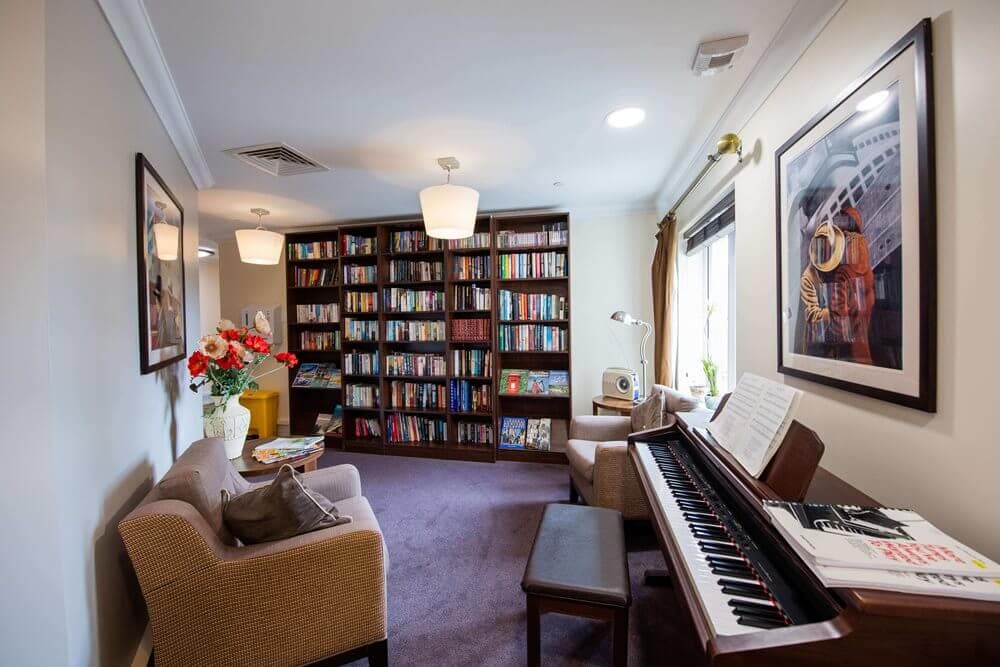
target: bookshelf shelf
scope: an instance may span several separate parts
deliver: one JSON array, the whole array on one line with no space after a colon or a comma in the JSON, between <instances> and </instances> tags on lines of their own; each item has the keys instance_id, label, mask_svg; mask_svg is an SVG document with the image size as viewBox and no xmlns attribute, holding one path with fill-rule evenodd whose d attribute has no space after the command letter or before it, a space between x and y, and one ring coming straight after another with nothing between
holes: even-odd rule
<instances>
[{"instance_id":1,"label":"bookshelf shelf","mask_svg":"<svg viewBox=\"0 0 1000 667\"><path fill-rule=\"evenodd\" d=\"M499 255L557 251L569 257L569 215L556 212L479 214L475 227L477 246L428 248L420 217L379 221L324 230L287 233L287 242L301 244L300 253L314 252L309 248L336 248L336 256L307 259L287 259L286 278L288 311L293 314L297 305L337 302L340 322L290 322L287 327L290 341L299 342L299 334L310 330L348 332L345 319L357 320L359 328L376 322L380 340L351 340L342 336L339 350L295 352L305 361L343 364L346 354L377 355L380 372L342 374L343 389L298 387L288 393L292 433L310 433L318 412L331 414L353 384L379 387L380 407L343 406L343 436L327 435L328 446L361 452L482 461L507 460L565 462L564 453L542 449L508 450L499 448L501 425L505 417L551 420L551 447L562 450L571 414L570 396L505 395L497 393L503 367L563 372L568 381L570 367L569 320L524 319L500 321L497 309L499 289L530 294L552 294L569 300L569 276L541 278L496 278ZM454 411L451 394L446 409L390 407L390 384L397 381L443 386L447 393L463 392L457 405L468 404L469 394L486 390L490 411ZM499 351L499 325L546 325L567 332L565 351ZM389 421L395 414L446 425L447 441L389 442ZM386 311L386 293L390 290L443 292L445 309ZM434 326L445 326L446 340L384 340L392 320L410 323L423 320L442 324L429 326L399 325L396 330L425 333ZM389 355L414 355L413 363L445 365L443 375L386 374ZM333 269L338 281L332 285L294 287L294 275ZM376 298L379 312L349 312L346 307L353 291L370 296L353 298L352 305ZM486 320L487 340L460 340L451 336L483 332L482 325L469 324L468 320ZM488 268L491 277L470 279L455 266ZM482 355L488 355L491 372L485 375L464 374L486 361ZM390 275L404 278L437 276L438 267L444 268L442 280L389 280ZM345 272L353 278L377 278L373 281L344 283ZM392 367L410 371L409 360L395 360ZM508 242L516 239L525 245L498 247L498 239ZM482 306L487 298L490 307L461 309L458 304ZM474 444L467 440L488 438L492 444ZM381 432L379 437L358 437L357 433ZM551 244L532 244L540 238L559 242ZM346 252L358 248L374 249L369 253ZM426 262L438 265L427 272ZM290 387L296 373L288 373ZM426 305L439 305L428 297ZM372 358L357 363L375 363Z\"/></svg>"}]
</instances>

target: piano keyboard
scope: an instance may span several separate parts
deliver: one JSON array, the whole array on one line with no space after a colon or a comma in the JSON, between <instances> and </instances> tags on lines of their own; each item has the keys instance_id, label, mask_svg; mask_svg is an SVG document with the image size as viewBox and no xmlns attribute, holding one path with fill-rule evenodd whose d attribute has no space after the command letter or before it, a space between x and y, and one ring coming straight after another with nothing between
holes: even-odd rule
<instances>
[{"instance_id":1,"label":"piano keyboard","mask_svg":"<svg viewBox=\"0 0 1000 667\"><path fill-rule=\"evenodd\" d=\"M698 590L703 610L717 635L734 635L788 626L792 621L764 582L769 578L760 575L754 559L746 552L751 549L743 537L743 531L683 454L666 444L650 444L637 442L635 446L647 479L651 481L659 504L673 537L683 554L683 562Z\"/></svg>"}]
</instances>

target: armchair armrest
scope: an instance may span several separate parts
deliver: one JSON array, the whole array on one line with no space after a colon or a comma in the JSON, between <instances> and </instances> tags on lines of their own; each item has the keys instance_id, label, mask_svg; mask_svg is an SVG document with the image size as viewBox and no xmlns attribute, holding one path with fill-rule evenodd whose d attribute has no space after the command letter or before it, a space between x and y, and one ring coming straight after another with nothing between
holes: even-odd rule
<instances>
[{"instance_id":1,"label":"armchair armrest","mask_svg":"<svg viewBox=\"0 0 1000 667\"><path fill-rule=\"evenodd\" d=\"M628 447L626 443L618 442L613 443L607 442L598 445L596 450L593 483L598 506L620 510L626 519L649 518L649 507L641 488L635 467L628 455Z\"/></svg>"},{"instance_id":2,"label":"armchair armrest","mask_svg":"<svg viewBox=\"0 0 1000 667\"><path fill-rule=\"evenodd\" d=\"M140 507L118 525L137 574L149 611L158 665L238 665L265 662L269 664L306 664L384 639L387 629L384 540L370 509L349 523L274 542L235 548L221 542L196 509L181 501L163 500Z\"/></svg>"},{"instance_id":3,"label":"armchair armrest","mask_svg":"<svg viewBox=\"0 0 1000 667\"><path fill-rule=\"evenodd\" d=\"M626 440L631 430L631 417L619 416L595 416L583 415L572 418L569 431L569 438L601 442Z\"/></svg>"},{"instance_id":4,"label":"armchair armrest","mask_svg":"<svg viewBox=\"0 0 1000 667\"><path fill-rule=\"evenodd\" d=\"M304 483L310 488L316 491L334 503L342 499L362 495L361 483L359 473L355 466L348 464L343 464L303 473L302 478Z\"/></svg>"}]
</instances>

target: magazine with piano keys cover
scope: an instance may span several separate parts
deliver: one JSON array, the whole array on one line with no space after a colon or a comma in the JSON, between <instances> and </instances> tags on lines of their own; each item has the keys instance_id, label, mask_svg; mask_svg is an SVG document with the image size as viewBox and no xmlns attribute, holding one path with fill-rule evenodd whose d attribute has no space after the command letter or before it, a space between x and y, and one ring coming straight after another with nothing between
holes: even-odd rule
<instances>
[{"instance_id":1,"label":"magazine with piano keys cover","mask_svg":"<svg viewBox=\"0 0 1000 667\"><path fill-rule=\"evenodd\" d=\"M773 501L764 501L764 507L776 528L805 562L810 565L986 577L1000 577L1000 565L941 531L917 513L906 509Z\"/></svg>"}]
</instances>

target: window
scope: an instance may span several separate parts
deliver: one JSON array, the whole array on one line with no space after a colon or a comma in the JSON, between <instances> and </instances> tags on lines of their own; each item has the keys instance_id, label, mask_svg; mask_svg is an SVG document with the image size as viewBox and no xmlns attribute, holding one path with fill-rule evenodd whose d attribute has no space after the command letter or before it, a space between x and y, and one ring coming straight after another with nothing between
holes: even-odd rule
<instances>
[{"instance_id":1,"label":"window","mask_svg":"<svg viewBox=\"0 0 1000 667\"><path fill-rule=\"evenodd\" d=\"M721 395L735 386L733 363L734 325L733 312L735 232L734 199L731 193L685 234L685 243L681 244L682 253L678 263L677 331L678 387L685 391L707 384L702 360L710 359L716 364L718 390Z\"/></svg>"}]
</instances>

